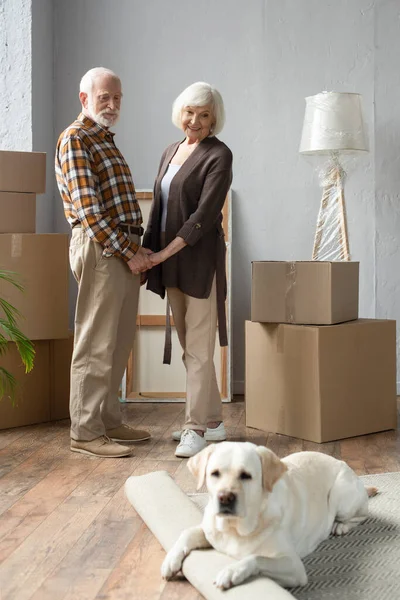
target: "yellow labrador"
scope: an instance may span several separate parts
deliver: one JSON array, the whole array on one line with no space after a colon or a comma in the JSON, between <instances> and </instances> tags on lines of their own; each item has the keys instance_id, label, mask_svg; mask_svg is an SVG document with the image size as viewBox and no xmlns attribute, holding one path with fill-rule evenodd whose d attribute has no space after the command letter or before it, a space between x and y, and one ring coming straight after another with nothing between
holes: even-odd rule
<instances>
[{"instance_id":1,"label":"yellow labrador","mask_svg":"<svg viewBox=\"0 0 400 600\"><path fill-rule=\"evenodd\" d=\"M242 583L252 576L264 575L287 587L306 585L307 575L301 559L310 553L331 534L342 535L366 519L368 512L368 498L377 492L376 488L365 488L361 481L346 463L319 452L301 452L290 455L281 460L269 449L249 443L224 442L210 445L188 461L188 467L197 478L198 489L206 481L209 499L201 525L184 531L167 555L162 566L162 576L168 580L180 571L184 558L194 549L211 547L239 560L218 574L215 583L219 588L226 589Z\"/></svg>"}]
</instances>

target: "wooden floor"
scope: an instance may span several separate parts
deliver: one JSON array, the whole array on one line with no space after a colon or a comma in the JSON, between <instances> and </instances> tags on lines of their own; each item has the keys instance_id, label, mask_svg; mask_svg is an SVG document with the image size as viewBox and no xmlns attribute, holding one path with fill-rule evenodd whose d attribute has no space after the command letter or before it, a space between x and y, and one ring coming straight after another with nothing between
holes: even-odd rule
<instances>
[{"instance_id":1,"label":"wooden floor","mask_svg":"<svg viewBox=\"0 0 400 600\"><path fill-rule=\"evenodd\" d=\"M0 600L195 600L202 597L184 580L166 583L160 578L160 566L165 553L124 497L123 484L128 476L156 470L167 470L185 491L195 491L194 482L186 467L186 461L174 457L175 444L169 436L183 421L183 404L130 404L123 407L127 422L151 430L152 441L137 446L134 457L123 459L97 459L69 452L69 422L63 421L0 432ZM238 441L248 440L268 446L280 456L299 450L318 450L346 460L360 474L400 471L400 431L394 431L319 445L274 434L267 435L245 427L243 401L224 405L224 418L230 440Z\"/></svg>"}]
</instances>

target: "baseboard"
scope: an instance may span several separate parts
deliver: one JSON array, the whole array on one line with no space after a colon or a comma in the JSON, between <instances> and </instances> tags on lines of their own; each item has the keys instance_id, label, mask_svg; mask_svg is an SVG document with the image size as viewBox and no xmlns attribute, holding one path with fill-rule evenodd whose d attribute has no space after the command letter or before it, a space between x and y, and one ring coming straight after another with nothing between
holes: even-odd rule
<instances>
[{"instance_id":1,"label":"baseboard","mask_svg":"<svg viewBox=\"0 0 400 600\"><path fill-rule=\"evenodd\" d=\"M242 380L236 380L234 381L233 382L233 394L236 395L244 395L245 388L244 387L244 381Z\"/></svg>"}]
</instances>

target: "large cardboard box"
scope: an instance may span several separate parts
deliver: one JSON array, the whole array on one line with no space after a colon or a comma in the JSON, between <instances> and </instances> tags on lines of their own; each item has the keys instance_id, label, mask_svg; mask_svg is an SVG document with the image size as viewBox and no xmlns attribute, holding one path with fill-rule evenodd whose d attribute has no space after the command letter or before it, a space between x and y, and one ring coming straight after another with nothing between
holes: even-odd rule
<instances>
[{"instance_id":1,"label":"large cardboard box","mask_svg":"<svg viewBox=\"0 0 400 600\"><path fill-rule=\"evenodd\" d=\"M6 369L17 379L18 385L14 405L8 397L0 398L0 429L10 428L44 422L50 420L50 375L49 371L50 359L50 344L48 340L35 342L35 365L33 370L27 374L17 351L15 344L9 343L7 352L0 357L0 366Z\"/></svg>"},{"instance_id":2,"label":"large cardboard box","mask_svg":"<svg viewBox=\"0 0 400 600\"><path fill-rule=\"evenodd\" d=\"M0 234L5 233L35 233L36 229L36 195L31 193L0 192Z\"/></svg>"},{"instance_id":3,"label":"large cardboard box","mask_svg":"<svg viewBox=\"0 0 400 600\"><path fill-rule=\"evenodd\" d=\"M33 340L68 338L68 276L69 272L68 259L68 236L64 234L0 234L0 269L12 271L19 274L21 283L25 286L25 290L22 294L18 289L6 282L0 280L0 297L4 298L19 310L23 317L19 324L23 333Z\"/></svg>"},{"instance_id":4,"label":"large cardboard box","mask_svg":"<svg viewBox=\"0 0 400 600\"><path fill-rule=\"evenodd\" d=\"M276 323L319 324L323 325L332 324L358 319L359 279L359 262L332 262L312 261L280 262L263 261L252 263L252 279L251 320L255 322Z\"/></svg>"},{"instance_id":5,"label":"large cardboard box","mask_svg":"<svg viewBox=\"0 0 400 600\"><path fill-rule=\"evenodd\" d=\"M73 332L70 330L68 339L50 340L50 363L51 381L50 404L50 417L52 421L69 418L70 372L73 348Z\"/></svg>"},{"instance_id":6,"label":"large cardboard box","mask_svg":"<svg viewBox=\"0 0 400 600\"><path fill-rule=\"evenodd\" d=\"M0 398L0 430L3 429L69 418L70 367L71 363L73 346L73 332L69 332L69 338L54 340L42 340L34 342L35 352L35 361L33 370L27 374L14 344L9 343L7 352L0 359L0 366L5 368L16 377L18 384L15 404L7 397Z\"/></svg>"},{"instance_id":7,"label":"large cardboard box","mask_svg":"<svg viewBox=\"0 0 400 600\"><path fill-rule=\"evenodd\" d=\"M9 192L23 192L40 194L45 192L46 178L46 153L30 152L0 151L0 191Z\"/></svg>"},{"instance_id":8,"label":"large cardboard box","mask_svg":"<svg viewBox=\"0 0 400 600\"><path fill-rule=\"evenodd\" d=\"M333 326L304 326L285 324L276 325L246 322L246 379L245 383L246 425L269 432L274 432L319 443L396 428L396 321L363 319Z\"/></svg>"}]
</instances>

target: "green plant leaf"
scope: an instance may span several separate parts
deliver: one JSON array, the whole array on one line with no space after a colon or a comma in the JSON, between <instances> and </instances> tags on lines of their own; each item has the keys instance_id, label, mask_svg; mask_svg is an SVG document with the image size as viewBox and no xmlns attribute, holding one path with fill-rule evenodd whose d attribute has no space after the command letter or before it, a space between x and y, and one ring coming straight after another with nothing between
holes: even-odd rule
<instances>
[{"instance_id":1,"label":"green plant leaf","mask_svg":"<svg viewBox=\"0 0 400 600\"><path fill-rule=\"evenodd\" d=\"M4 355L8 348L8 344L14 342L16 345L23 364L24 364L26 373L30 372L34 365L35 348L31 341L22 333L17 324L17 320L22 317L21 313L4 298L0 298L0 310L5 314L0 319L0 355ZM14 400L17 381L15 377L4 368L0 366L0 400L5 394ZM16 287L19 291L24 292L24 287L21 283L19 274L11 271L0 270L0 281L4 281Z\"/></svg>"},{"instance_id":2,"label":"green plant leaf","mask_svg":"<svg viewBox=\"0 0 400 600\"><path fill-rule=\"evenodd\" d=\"M22 317L21 313L14 307L8 302L2 298L0 298L0 309L2 309L8 321L14 324L16 324L17 319Z\"/></svg>"},{"instance_id":3,"label":"green plant leaf","mask_svg":"<svg viewBox=\"0 0 400 600\"><path fill-rule=\"evenodd\" d=\"M5 281L13 285L21 291L24 291L24 287L22 283L19 281L20 275L17 273L12 271L4 270L0 270L0 279Z\"/></svg>"},{"instance_id":4,"label":"green plant leaf","mask_svg":"<svg viewBox=\"0 0 400 600\"><path fill-rule=\"evenodd\" d=\"M34 362L35 351L32 343L18 328L18 327L7 322L3 319L0 319L0 326L5 332L11 342L15 342L21 357L22 361L25 366L27 372L32 370ZM0 335L0 347L4 345L4 341L8 342L5 336Z\"/></svg>"},{"instance_id":5,"label":"green plant leaf","mask_svg":"<svg viewBox=\"0 0 400 600\"><path fill-rule=\"evenodd\" d=\"M0 369L0 398L5 396L11 399L14 404L15 396L15 391L17 386L17 382L14 376L1 366Z\"/></svg>"}]
</instances>

